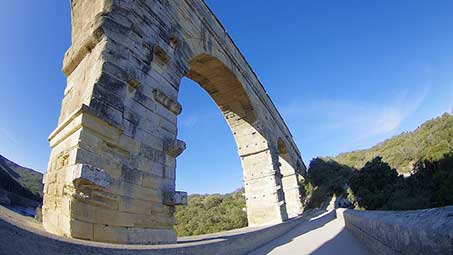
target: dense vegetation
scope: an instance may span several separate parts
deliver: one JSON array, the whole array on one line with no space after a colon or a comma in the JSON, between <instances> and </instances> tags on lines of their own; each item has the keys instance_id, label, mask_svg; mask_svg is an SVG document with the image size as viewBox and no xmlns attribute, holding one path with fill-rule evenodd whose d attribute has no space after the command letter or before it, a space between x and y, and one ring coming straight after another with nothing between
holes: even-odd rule
<instances>
[{"instance_id":1,"label":"dense vegetation","mask_svg":"<svg viewBox=\"0 0 453 255\"><path fill-rule=\"evenodd\" d=\"M408 210L453 205L453 116L448 113L442 116L426 122L413 132L405 133L388 140L368 150L357 151L349 153L344 153L334 158L316 158L311 161L308 173L308 177L304 184L307 197L306 206L310 208L319 206L328 198L334 195L348 198L359 208L371 210ZM413 173L408 177L402 177L401 172L408 172Z\"/></svg>"},{"instance_id":2,"label":"dense vegetation","mask_svg":"<svg viewBox=\"0 0 453 255\"><path fill-rule=\"evenodd\" d=\"M43 189L42 180L42 174L33 170L20 166L0 155L0 189L7 190L5 191L11 192L25 198L40 202L42 199L42 193Z\"/></svg>"},{"instance_id":3,"label":"dense vegetation","mask_svg":"<svg viewBox=\"0 0 453 255\"><path fill-rule=\"evenodd\" d=\"M444 115L426 122L414 131L401 134L385 141L367 150L361 150L340 154L333 159L342 164L358 169L362 168L366 163L379 156L393 168L394 168L400 173L407 173L411 171L415 163L421 160L439 160L446 154L453 152L453 115L445 113Z\"/></svg>"},{"instance_id":4,"label":"dense vegetation","mask_svg":"<svg viewBox=\"0 0 453 255\"><path fill-rule=\"evenodd\" d=\"M229 194L223 195L216 194L208 195L190 195L189 198L188 205L184 206L178 206L175 214L177 223L175 227L178 236L187 236L211 233L245 227L247 226L247 218L245 210L245 199L243 195L243 189Z\"/></svg>"},{"instance_id":5,"label":"dense vegetation","mask_svg":"<svg viewBox=\"0 0 453 255\"><path fill-rule=\"evenodd\" d=\"M352 168L342 165L330 158L316 158L311 161L308 173L308 177L305 181L304 185L305 189L305 206L308 208L313 208L320 207L323 202L327 200L328 197L335 195L338 197L344 195L347 190L349 181L353 173Z\"/></svg>"},{"instance_id":6,"label":"dense vegetation","mask_svg":"<svg viewBox=\"0 0 453 255\"><path fill-rule=\"evenodd\" d=\"M398 174L396 170L390 167L380 156L366 163L364 167L358 170L340 164L330 159L315 159L311 162L308 178L305 183L306 191L308 198L305 205L309 208L318 207L331 196L348 198L355 207L368 210L413 210L453 205L453 154L446 154L442 159L434 161L428 160L419 161L415 165L410 176L406 177Z\"/></svg>"},{"instance_id":7,"label":"dense vegetation","mask_svg":"<svg viewBox=\"0 0 453 255\"><path fill-rule=\"evenodd\" d=\"M354 173L350 181L350 187L355 197L355 201L359 206L369 210L411 210L446 206L453 205L453 154L445 155L442 159L434 161L426 160L416 163L411 176L406 178L400 175L379 157L369 162L359 171Z\"/></svg>"}]
</instances>

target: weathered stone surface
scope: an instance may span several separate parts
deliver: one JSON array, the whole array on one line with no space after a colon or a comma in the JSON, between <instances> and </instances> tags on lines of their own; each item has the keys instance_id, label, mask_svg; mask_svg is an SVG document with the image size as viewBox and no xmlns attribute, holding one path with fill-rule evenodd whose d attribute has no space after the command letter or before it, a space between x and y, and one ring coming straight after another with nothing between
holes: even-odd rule
<instances>
[{"instance_id":1,"label":"weathered stone surface","mask_svg":"<svg viewBox=\"0 0 453 255\"><path fill-rule=\"evenodd\" d=\"M276 238L283 235L302 222L306 219L297 218L278 225L248 229L242 229L208 235L180 239L178 244L154 245L124 245L90 242L83 240L77 240L46 233L41 226L0 206L0 254L35 255L81 255L173 255L177 254L184 255L210 255L215 254L219 255L246 254ZM137 229L127 232L124 228L116 229L103 225L96 224L93 229L93 234L105 242L117 242L123 239L130 239L142 243L151 240L146 236L152 236L161 240L174 238L174 232L167 230L147 230ZM91 228L87 228L86 234L91 234Z\"/></svg>"},{"instance_id":2,"label":"weathered stone surface","mask_svg":"<svg viewBox=\"0 0 453 255\"><path fill-rule=\"evenodd\" d=\"M165 192L164 195L164 204L167 205L173 206L178 205L187 205L188 201L188 197L186 192L174 191L176 192Z\"/></svg>"},{"instance_id":3,"label":"weathered stone surface","mask_svg":"<svg viewBox=\"0 0 453 255\"><path fill-rule=\"evenodd\" d=\"M157 89L156 88L153 92L154 94L154 98L157 102L161 104L165 107L172 112L177 115L181 114L182 110L182 106L174 100L161 91Z\"/></svg>"},{"instance_id":4,"label":"weathered stone surface","mask_svg":"<svg viewBox=\"0 0 453 255\"><path fill-rule=\"evenodd\" d=\"M179 140L175 140L175 141L169 144L167 149L166 152L169 155L173 157L177 157L182 154L185 149L186 149L186 143L183 141Z\"/></svg>"},{"instance_id":5,"label":"weathered stone surface","mask_svg":"<svg viewBox=\"0 0 453 255\"><path fill-rule=\"evenodd\" d=\"M362 211L342 209L337 209L337 216L344 221L346 227L373 252L376 254L387 254L391 255L402 254L412 255L423 254L453 254L453 206L413 211Z\"/></svg>"},{"instance_id":6,"label":"weathered stone surface","mask_svg":"<svg viewBox=\"0 0 453 255\"><path fill-rule=\"evenodd\" d=\"M52 148L44 190L43 225L48 231L61 235L98 241L124 243L170 243L175 241L173 229L175 205L187 203L186 193L175 192L176 159L186 148L185 143L177 139L177 118L183 108L178 102L179 84L184 76L195 81L211 96L224 116L236 141L244 172L244 183L247 202L247 213L250 227L282 222L303 212L298 181L305 172L305 167L290 132L255 74L218 20L202 0L156 1L72 0L72 45L65 56L63 69L68 79L57 129L48 137Z\"/></svg>"},{"instance_id":7,"label":"weathered stone surface","mask_svg":"<svg viewBox=\"0 0 453 255\"><path fill-rule=\"evenodd\" d=\"M103 170L89 165L83 164L77 164L73 171L72 181L75 182L87 182L94 185L98 186L102 188L106 188L110 185L111 181L111 179L109 175Z\"/></svg>"}]
</instances>

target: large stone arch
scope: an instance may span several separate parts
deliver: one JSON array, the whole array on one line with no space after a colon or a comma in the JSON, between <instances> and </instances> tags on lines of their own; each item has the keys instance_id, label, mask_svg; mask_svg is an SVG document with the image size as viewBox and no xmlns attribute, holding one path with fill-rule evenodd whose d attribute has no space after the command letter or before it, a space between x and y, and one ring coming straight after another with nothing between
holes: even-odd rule
<instances>
[{"instance_id":1,"label":"large stone arch","mask_svg":"<svg viewBox=\"0 0 453 255\"><path fill-rule=\"evenodd\" d=\"M209 55L201 54L189 61L189 71L186 76L198 83L213 99L223 114L230 128L235 139L243 168L244 184L246 195L248 218L250 226L265 224L277 223L287 219L286 207L281 202L284 200L280 190L278 189L281 184L280 176L276 175L271 152L268 141L268 136L259 115L255 109L261 107L257 103L255 99L250 98L251 93L246 91L241 83L230 69L218 59Z\"/></svg>"},{"instance_id":2,"label":"large stone arch","mask_svg":"<svg viewBox=\"0 0 453 255\"><path fill-rule=\"evenodd\" d=\"M214 15L201 0L185 0L181 1L129 0L72 0L72 46L66 53L63 69L68 78L58 126L49 138L52 150L44 183L43 225L49 232L89 240L119 243L171 243L177 240L173 229L175 205L187 202L186 193L175 191L176 158L185 150L185 143L177 139L177 117L183 109L177 100L180 80L185 76L195 81L208 92L223 113L235 137L244 172L244 184L247 203L247 213L250 226L279 223L300 213L302 209L298 180L305 170L301 156L287 127L255 74ZM285 146L285 152L280 151L282 142Z\"/></svg>"}]
</instances>

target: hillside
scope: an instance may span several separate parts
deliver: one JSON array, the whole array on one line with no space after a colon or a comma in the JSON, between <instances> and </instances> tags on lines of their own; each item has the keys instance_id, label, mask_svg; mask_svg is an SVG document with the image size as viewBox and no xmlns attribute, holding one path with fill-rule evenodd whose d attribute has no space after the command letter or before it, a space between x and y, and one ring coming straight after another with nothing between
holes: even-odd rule
<instances>
[{"instance_id":1,"label":"hillside","mask_svg":"<svg viewBox=\"0 0 453 255\"><path fill-rule=\"evenodd\" d=\"M350 152L346 153L342 153L332 159L340 163L358 169L362 168L366 163L379 156L393 168L394 168L400 173L407 173L411 171L415 163L420 160L440 160L445 154L453 152L453 115L446 113L441 116L428 121L423 124L415 130L411 132L406 132L385 141L369 149Z\"/></svg>"},{"instance_id":2,"label":"hillside","mask_svg":"<svg viewBox=\"0 0 453 255\"><path fill-rule=\"evenodd\" d=\"M0 155L0 188L13 193L19 195L23 197L37 201L41 201L42 197L43 184L42 183L42 174L31 169L23 167L15 163Z\"/></svg>"}]
</instances>

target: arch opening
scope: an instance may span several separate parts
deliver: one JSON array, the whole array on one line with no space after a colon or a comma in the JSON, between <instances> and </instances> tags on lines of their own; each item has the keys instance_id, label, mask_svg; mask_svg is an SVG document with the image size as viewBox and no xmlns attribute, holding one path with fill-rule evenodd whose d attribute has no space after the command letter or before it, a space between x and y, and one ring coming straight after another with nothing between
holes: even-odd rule
<instances>
[{"instance_id":1,"label":"arch opening","mask_svg":"<svg viewBox=\"0 0 453 255\"><path fill-rule=\"evenodd\" d=\"M195 82L208 93L221 112L229 127L236 143L238 153L241 160L242 170L243 186L245 191L248 225L251 226L281 222L287 219L285 205L281 202L284 198L280 194L277 187L280 182L273 166L272 157L272 153L268 147L268 139L260 126L258 119L258 114L253 105L252 99L246 89L233 72L222 62L213 56L202 54L189 61L189 71L185 76Z\"/></svg>"},{"instance_id":2,"label":"arch opening","mask_svg":"<svg viewBox=\"0 0 453 255\"><path fill-rule=\"evenodd\" d=\"M188 205L181 207L177 207L175 215L176 219L175 231L178 237L207 234L247 227L247 220L245 200L243 196L242 169L240 159L237 154L236 143L227 124L224 119L223 114L217 107L211 97L202 89L200 85L184 76L179 86L178 101L185 108L178 117L178 138L182 140L188 145L186 150L177 159L176 184L176 190L182 190L188 193ZM193 221L194 217L203 221L203 225Z\"/></svg>"},{"instance_id":3,"label":"arch opening","mask_svg":"<svg viewBox=\"0 0 453 255\"><path fill-rule=\"evenodd\" d=\"M192 59L189 63L190 69L186 77L197 83L208 93L222 113L235 139L240 156L252 153L267 145L266 138L259 128L257 118L257 114L253 106L251 99L241 83L228 67L216 58L205 54L202 54ZM248 173L244 172L244 179Z\"/></svg>"},{"instance_id":4,"label":"arch opening","mask_svg":"<svg viewBox=\"0 0 453 255\"><path fill-rule=\"evenodd\" d=\"M218 108L212 99L201 87L198 83L186 77L180 81L178 100L184 107L182 113L178 118L178 138L184 141L188 146L186 150L177 158L176 185L177 190L182 190L186 191L190 194L226 194L234 191L242 187L242 168L240 160L237 154L236 142L227 123L225 122L223 114Z\"/></svg>"}]
</instances>

